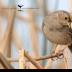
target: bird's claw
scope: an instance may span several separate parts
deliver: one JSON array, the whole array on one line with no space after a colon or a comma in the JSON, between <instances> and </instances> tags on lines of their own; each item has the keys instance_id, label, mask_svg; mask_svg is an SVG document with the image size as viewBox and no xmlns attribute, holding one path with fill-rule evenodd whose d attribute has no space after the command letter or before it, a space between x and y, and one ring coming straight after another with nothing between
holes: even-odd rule
<instances>
[{"instance_id":1,"label":"bird's claw","mask_svg":"<svg viewBox=\"0 0 72 72\"><path fill-rule=\"evenodd\" d=\"M63 59L63 55L61 58L59 55L60 52L63 52L63 50L60 50L57 54L56 52L57 58L58 59L50 58L54 61L59 59ZM52 56L52 55L51 54L51 56Z\"/></svg>"},{"instance_id":2,"label":"bird's claw","mask_svg":"<svg viewBox=\"0 0 72 72\"><path fill-rule=\"evenodd\" d=\"M63 55L62 57L60 57L58 52L57 54L56 52L57 58L56 60L61 59L63 59Z\"/></svg>"}]
</instances>

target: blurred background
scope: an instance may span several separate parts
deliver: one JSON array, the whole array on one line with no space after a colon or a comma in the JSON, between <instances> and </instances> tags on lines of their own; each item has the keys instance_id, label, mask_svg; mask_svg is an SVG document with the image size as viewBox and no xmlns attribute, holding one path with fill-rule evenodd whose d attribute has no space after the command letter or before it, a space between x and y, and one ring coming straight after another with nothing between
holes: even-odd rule
<instances>
[{"instance_id":1,"label":"blurred background","mask_svg":"<svg viewBox=\"0 0 72 72\"><path fill-rule=\"evenodd\" d=\"M45 37L42 31L42 22L45 17L46 16L53 12L60 10L63 10L69 12L71 15L72 13L72 0L0 0L0 6L1 6L0 8L12 7L10 6L15 5L17 6L18 9L18 6L17 5L24 5L23 8L34 8L36 9L31 9L31 13L29 13L28 9L23 9L23 11L17 11L16 9L16 15L13 26L13 34L10 42L11 44L11 54L9 53L8 52L6 48L5 52L6 50L5 55L5 56L13 58L19 58L18 49L21 47L25 49L25 50L29 52L29 53L33 58L42 56L47 55L49 55L52 51L55 46L55 44L53 44L45 38ZM7 22L8 12L4 10L3 11L2 13L0 10L0 44L2 39L2 38L4 34L8 21ZM64 63L63 59L55 61L54 61L52 65L51 64L51 69L63 69L64 67ZM72 55L68 49L65 50L68 51L68 56L69 60L70 68L72 68ZM13 62L11 63L14 68L17 69L18 67L18 62ZM41 61L41 65L44 67L46 64L48 60L43 60L45 61ZM31 65L29 66L33 68L33 66ZM32 22L31 22L28 20L32 20Z\"/></svg>"}]
</instances>

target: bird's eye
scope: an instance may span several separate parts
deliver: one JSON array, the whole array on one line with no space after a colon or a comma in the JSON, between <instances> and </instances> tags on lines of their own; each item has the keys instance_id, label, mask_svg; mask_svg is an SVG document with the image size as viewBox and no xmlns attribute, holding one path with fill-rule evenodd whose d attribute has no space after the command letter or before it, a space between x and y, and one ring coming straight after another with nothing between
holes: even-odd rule
<instances>
[{"instance_id":1,"label":"bird's eye","mask_svg":"<svg viewBox=\"0 0 72 72\"><path fill-rule=\"evenodd\" d=\"M67 20L67 17L65 17L65 20Z\"/></svg>"}]
</instances>

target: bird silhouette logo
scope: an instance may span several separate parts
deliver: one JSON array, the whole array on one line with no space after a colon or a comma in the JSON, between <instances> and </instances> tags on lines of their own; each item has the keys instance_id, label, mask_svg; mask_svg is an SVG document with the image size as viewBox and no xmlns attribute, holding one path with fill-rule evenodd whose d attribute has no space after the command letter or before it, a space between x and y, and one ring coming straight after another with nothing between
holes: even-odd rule
<instances>
[{"instance_id":1,"label":"bird silhouette logo","mask_svg":"<svg viewBox=\"0 0 72 72\"><path fill-rule=\"evenodd\" d=\"M22 10L21 9L24 5L16 5L20 8L20 10L17 11L24 11Z\"/></svg>"}]
</instances>

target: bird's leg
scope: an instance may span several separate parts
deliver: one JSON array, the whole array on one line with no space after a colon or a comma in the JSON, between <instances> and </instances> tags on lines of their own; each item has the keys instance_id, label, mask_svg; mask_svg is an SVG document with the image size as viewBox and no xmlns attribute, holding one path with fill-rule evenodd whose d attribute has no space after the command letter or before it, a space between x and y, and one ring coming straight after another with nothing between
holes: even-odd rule
<instances>
[{"instance_id":1,"label":"bird's leg","mask_svg":"<svg viewBox=\"0 0 72 72\"><path fill-rule=\"evenodd\" d=\"M64 51L70 44L66 45L62 50L59 50L59 52L57 54L58 57L57 60L58 58L61 59L64 57L60 58L59 57L59 53Z\"/></svg>"},{"instance_id":2,"label":"bird's leg","mask_svg":"<svg viewBox=\"0 0 72 72\"><path fill-rule=\"evenodd\" d=\"M58 51L61 52L62 52L71 44L66 45L62 50Z\"/></svg>"},{"instance_id":3,"label":"bird's leg","mask_svg":"<svg viewBox=\"0 0 72 72\"><path fill-rule=\"evenodd\" d=\"M59 44L57 44L53 51L50 55L52 56L52 54L54 54L56 49L58 45ZM51 58L54 62L55 60Z\"/></svg>"},{"instance_id":4,"label":"bird's leg","mask_svg":"<svg viewBox=\"0 0 72 72\"><path fill-rule=\"evenodd\" d=\"M57 49L58 44L57 44L52 53L51 54L51 55L55 53L56 47Z\"/></svg>"}]
</instances>

